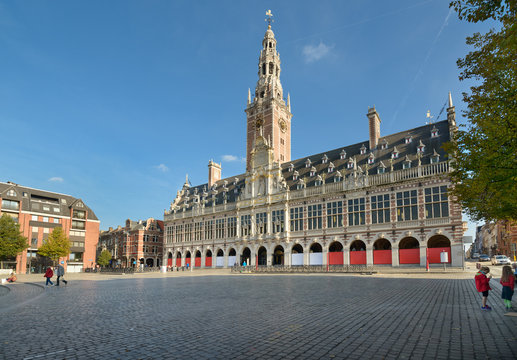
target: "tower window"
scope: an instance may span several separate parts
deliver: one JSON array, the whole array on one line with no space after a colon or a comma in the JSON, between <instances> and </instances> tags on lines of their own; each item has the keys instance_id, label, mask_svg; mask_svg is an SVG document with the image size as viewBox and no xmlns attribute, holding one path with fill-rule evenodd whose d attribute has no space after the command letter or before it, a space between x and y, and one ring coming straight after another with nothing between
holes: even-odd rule
<instances>
[{"instance_id":1,"label":"tower window","mask_svg":"<svg viewBox=\"0 0 517 360\"><path fill-rule=\"evenodd\" d=\"M271 74L271 76L274 72L274 65L271 61L271 63L269 63L269 74Z\"/></svg>"},{"instance_id":2,"label":"tower window","mask_svg":"<svg viewBox=\"0 0 517 360\"><path fill-rule=\"evenodd\" d=\"M265 75L266 75L266 65L264 62L262 65L262 74Z\"/></svg>"}]
</instances>

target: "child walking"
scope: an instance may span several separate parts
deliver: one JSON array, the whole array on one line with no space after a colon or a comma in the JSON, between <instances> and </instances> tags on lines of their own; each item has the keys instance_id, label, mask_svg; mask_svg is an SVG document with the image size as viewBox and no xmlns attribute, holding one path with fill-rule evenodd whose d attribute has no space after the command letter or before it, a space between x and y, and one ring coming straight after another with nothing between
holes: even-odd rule
<instances>
[{"instance_id":1,"label":"child walking","mask_svg":"<svg viewBox=\"0 0 517 360\"><path fill-rule=\"evenodd\" d=\"M515 281L511 266L505 265L502 270L502 274L500 282L503 287L502 292L502 298L505 304L506 310L512 310L511 300L512 302L512 297L514 293L514 289Z\"/></svg>"},{"instance_id":2,"label":"child walking","mask_svg":"<svg viewBox=\"0 0 517 360\"><path fill-rule=\"evenodd\" d=\"M491 277L493 277L489 274L490 270L487 266L483 266L475 276L475 283L477 291L482 293L482 305L481 310L492 310L491 307L486 304L488 295L491 289L489 283Z\"/></svg>"},{"instance_id":3,"label":"child walking","mask_svg":"<svg viewBox=\"0 0 517 360\"><path fill-rule=\"evenodd\" d=\"M53 275L53 271L51 267L48 267L45 274L43 275L46 279L46 286L50 285L49 284L49 282L52 287L53 283L51 280L54 274Z\"/></svg>"}]
</instances>

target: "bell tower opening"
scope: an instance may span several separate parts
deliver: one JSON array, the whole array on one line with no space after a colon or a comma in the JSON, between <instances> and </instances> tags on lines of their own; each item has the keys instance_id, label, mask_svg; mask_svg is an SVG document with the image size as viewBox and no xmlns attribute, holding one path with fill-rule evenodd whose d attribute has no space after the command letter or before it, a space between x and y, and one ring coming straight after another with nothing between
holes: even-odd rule
<instances>
[{"instance_id":1,"label":"bell tower opening","mask_svg":"<svg viewBox=\"0 0 517 360\"><path fill-rule=\"evenodd\" d=\"M253 100L248 96L248 104L245 110L247 117L246 171L250 170L251 154L257 137L261 135L270 141L270 145L273 149L273 161L280 163L291 161L291 112L289 95L284 99L282 85L280 81L281 65L280 57L277 51L277 41L271 28L272 14L269 9L266 13L268 17L268 26L263 40L258 63L259 68L258 77Z\"/></svg>"}]
</instances>

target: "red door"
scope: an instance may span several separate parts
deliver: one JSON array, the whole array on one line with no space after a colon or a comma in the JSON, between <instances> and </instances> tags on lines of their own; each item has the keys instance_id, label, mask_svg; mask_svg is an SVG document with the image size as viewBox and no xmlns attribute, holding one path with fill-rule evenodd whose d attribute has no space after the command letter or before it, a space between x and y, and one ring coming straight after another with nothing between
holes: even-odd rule
<instances>
[{"instance_id":1,"label":"red door","mask_svg":"<svg viewBox=\"0 0 517 360\"><path fill-rule=\"evenodd\" d=\"M418 248L416 249L399 249L399 263L402 264L420 264L420 249Z\"/></svg>"},{"instance_id":2,"label":"red door","mask_svg":"<svg viewBox=\"0 0 517 360\"><path fill-rule=\"evenodd\" d=\"M176 265L177 267L181 267L181 258L177 258L176 261Z\"/></svg>"},{"instance_id":3,"label":"red door","mask_svg":"<svg viewBox=\"0 0 517 360\"><path fill-rule=\"evenodd\" d=\"M366 263L366 251L351 251L350 254L350 264L353 265L365 265Z\"/></svg>"},{"instance_id":4,"label":"red door","mask_svg":"<svg viewBox=\"0 0 517 360\"><path fill-rule=\"evenodd\" d=\"M329 265L341 265L344 263L343 260L343 252L329 252Z\"/></svg>"},{"instance_id":5,"label":"red door","mask_svg":"<svg viewBox=\"0 0 517 360\"><path fill-rule=\"evenodd\" d=\"M185 261L185 266L187 266L187 263L190 267L191 263L191 258L186 258Z\"/></svg>"},{"instance_id":6,"label":"red door","mask_svg":"<svg viewBox=\"0 0 517 360\"><path fill-rule=\"evenodd\" d=\"M374 264L378 265L385 264L392 264L392 251L390 250L373 250L373 260Z\"/></svg>"},{"instance_id":7,"label":"red door","mask_svg":"<svg viewBox=\"0 0 517 360\"><path fill-rule=\"evenodd\" d=\"M205 267L212 267L212 257L206 257L205 262Z\"/></svg>"},{"instance_id":8,"label":"red door","mask_svg":"<svg viewBox=\"0 0 517 360\"><path fill-rule=\"evenodd\" d=\"M195 267L201 267L201 259L200 257L196 257L195 260Z\"/></svg>"},{"instance_id":9,"label":"red door","mask_svg":"<svg viewBox=\"0 0 517 360\"><path fill-rule=\"evenodd\" d=\"M171 267L172 265L172 258L168 258L167 265L167 266Z\"/></svg>"}]
</instances>

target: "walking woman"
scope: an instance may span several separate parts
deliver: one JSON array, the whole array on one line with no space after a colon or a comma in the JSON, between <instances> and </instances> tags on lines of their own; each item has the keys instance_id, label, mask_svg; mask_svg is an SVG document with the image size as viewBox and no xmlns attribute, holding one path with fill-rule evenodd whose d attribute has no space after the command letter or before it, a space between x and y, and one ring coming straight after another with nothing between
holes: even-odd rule
<instances>
[{"instance_id":1,"label":"walking woman","mask_svg":"<svg viewBox=\"0 0 517 360\"><path fill-rule=\"evenodd\" d=\"M50 267L48 267L44 276L46 279L46 286L50 285L49 284L49 282L52 287L53 283L51 280L54 274L52 268Z\"/></svg>"}]
</instances>

